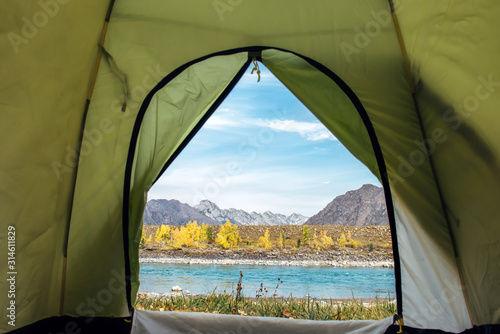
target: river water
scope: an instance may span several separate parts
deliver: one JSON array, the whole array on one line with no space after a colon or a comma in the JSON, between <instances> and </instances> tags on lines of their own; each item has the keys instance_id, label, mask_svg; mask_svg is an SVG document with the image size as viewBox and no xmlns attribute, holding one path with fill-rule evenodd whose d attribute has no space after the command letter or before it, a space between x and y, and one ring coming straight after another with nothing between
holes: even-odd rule
<instances>
[{"instance_id":1,"label":"river water","mask_svg":"<svg viewBox=\"0 0 500 334\"><path fill-rule=\"evenodd\" d=\"M171 293L171 287L177 285L193 294L206 294L213 291L230 293L236 291L237 283L240 277L240 270L243 274L242 285L242 293L248 297L255 297L261 285L268 290L267 297L276 293L278 297L304 297L308 295L313 298L331 298L335 299L356 297L357 298L395 298L395 291L394 270L390 268L353 268L319 267L277 266L243 265L173 264L157 263L141 263L140 278L141 283L139 292ZM284 282L276 288L279 279Z\"/></svg>"}]
</instances>

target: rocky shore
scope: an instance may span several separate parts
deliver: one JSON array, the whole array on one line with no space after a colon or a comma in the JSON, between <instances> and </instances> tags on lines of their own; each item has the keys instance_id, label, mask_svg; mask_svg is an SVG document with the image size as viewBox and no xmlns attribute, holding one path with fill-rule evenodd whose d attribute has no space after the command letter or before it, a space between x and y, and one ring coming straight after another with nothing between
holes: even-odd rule
<instances>
[{"instance_id":1,"label":"rocky shore","mask_svg":"<svg viewBox=\"0 0 500 334\"><path fill-rule=\"evenodd\" d=\"M228 249L226 250L215 247L210 248L200 249L187 248L179 249L140 249L140 262L147 263L167 263L190 264L209 264L232 265L266 265L289 266L314 266L337 267L393 267L393 261L391 252L381 251L366 252L349 249L347 250L319 251L308 249L291 250L283 249L274 249L270 250L242 248L238 249Z\"/></svg>"}]
</instances>

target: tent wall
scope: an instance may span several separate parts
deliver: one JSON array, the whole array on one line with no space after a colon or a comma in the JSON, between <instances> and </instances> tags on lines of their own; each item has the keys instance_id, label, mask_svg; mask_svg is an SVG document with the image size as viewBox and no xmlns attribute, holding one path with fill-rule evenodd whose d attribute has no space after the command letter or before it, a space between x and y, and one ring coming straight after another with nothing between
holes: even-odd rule
<instances>
[{"instance_id":1,"label":"tent wall","mask_svg":"<svg viewBox=\"0 0 500 334\"><path fill-rule=\"evenodd\" d=\"M455 239L459 262L464 274L464 279L473 317L477 324L500 323L500 249L500 208L497 203L500 196L500 167L499 158L500 132L498 128L498 107L500 103L500 68L498 64L500 45L498 40L500 5L496 2L484 1L480 3L462 1L454 2L431 3L414 8L409 5L402 9L399 14L403 34L411 61L417 99L425 131L432 147L431 156L442 193L447 216ZM432 221L421 221L420 224L432 229ZM443 132L438 141L433 134Z\"/></svg>"},{"instance_id":2,"label":"tent wall","mask_svg":"<svg viewBox=\"0 0 500 334\"><path fill-rule=\"evenodd\" d=\"M414 121L389 125L387 121L381 122L376 121L381 112L377 110L370 110L369 115L376 130L376 139L382 147L383 155L387 165L391 182L392 201L395 205L396 227L399 252L399 259L402 263L401 277L403 298L402 303L405 322L417 327L429 328L432 322L446 323L449 330L458 331L470 325L455 262L451 252L452 248L446 225L440 214L439 208L435 208L429 201L438 202L437 194L429 177L429 165L422 165L419 169L419 177L409 178L403 181L400 177L395 177L398 158L394 154L396 135L402 140L400 152L412 149L404 139L404 135L414 131L414 138L420 138L418 126ZM299 61L288 55L277 54L271 50L263 52L263 61L278 78L320 119L355 156L363 162L381 179L370 139L358 113L354 110L340 109L342 97L335 93L335 88L332 80L308 64L296 65ZM418 219L428 219L434 222L433 232L428 235L419 227ZM420 197L412 192L418 187L427 194L427 198ZM383 108L384 113L390 113L394 106L388 105ZM359 150L357 145L361 145L365 150ZM420 286L426 286L425 291L421 291ZM391 138L383 135L390 132ZM435 225L441 221L440 229ZM417 212L417 217L410 212ZM348 101L352 109L352 102ZM453 296L453 303L449 302ZM454 288L451 292L450 285Z\"/></svg>"},{"instance_id":3,"label":"tent wall","mask_svg":"<svg viewBox=\"0 0 500 334\"><path fill-rule=\"evenodd\" d=\"M49 5L36 1L1 2L0 7L0 58L2 62L0 69L0 140L1 144L0 173L0 213L1 217L0 246L2 250L0 292L2 303L0 314L0 332L11 330L15 328L8 324L9 302L15 300L16 308L15 329L42 318L60 314L64 247L74 183L76 154L82 126L82 117L97 49L97 44L106 12L107 4L101 1L93 1L53 2ZM7 268L7 226L14 226L16 233L15 270ZM7 297L11 286L7 281L7 272L17 272L15 276L15 298Z\"/></svg>"}]
</instances>

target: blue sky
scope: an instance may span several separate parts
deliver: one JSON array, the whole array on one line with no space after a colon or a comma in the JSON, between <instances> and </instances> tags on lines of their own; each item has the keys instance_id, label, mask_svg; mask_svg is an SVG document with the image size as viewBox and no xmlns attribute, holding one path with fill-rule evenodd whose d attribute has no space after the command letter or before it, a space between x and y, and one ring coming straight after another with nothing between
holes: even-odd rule
<instances>
[{"instance_id":1,"label":"blue sky","mask_svg":"<svg viewBox=\"0 0 500 334\"><path fill-rule=\"evenodd\" d=\"M288 215L295 212L308 216L314 215L323 208L335 197L368 183L380 186L378 181L365 166L352 156L334 136L264 66L260 64L261 80L257 83L257 74L250 74L252 66L226 99L149 192L148 199L175 199L193 206L203 199L208 199L224 209L233 208L259 212L271 211Z\"/></svg>"}]
</instances>

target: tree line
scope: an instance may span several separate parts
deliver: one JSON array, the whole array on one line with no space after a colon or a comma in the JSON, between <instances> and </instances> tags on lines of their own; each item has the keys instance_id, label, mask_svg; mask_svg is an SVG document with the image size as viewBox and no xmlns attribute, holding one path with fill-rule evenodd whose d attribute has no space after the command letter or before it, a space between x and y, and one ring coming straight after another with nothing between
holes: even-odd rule
<instances>
[{"instance_id":1,"label":"tree line","mask_svg":"<svg viewBox=\"0 0 500 334\"><path fill-rule=\"evenodd\" d=\"M237 247L241 245L241 239L239 235L238 226L233 224L228 220L225 224L221 226L217 234L214 236L213 226L206 224L198 225L196 221L190 222L184 226L174 227L167 225L159 225L154 234L147 237L143 228L140 244L142 248L150 245L153 243L176 248L188 247L199 248L204 248L209 244L215 244L225 249ZM311 236L311 232L308 225L303 225L302 238L298 238L296 242L296 248L305 247L320 250L327 250L339 245L344 251L347 247L358 248L360 243L354 240L349 230L346 236L344 232L335 240L324 231L318 235L316 232ZM265 249L271 249L273 246L273 242L270 238L269 233L269 229L266 229L263 236L259 238L254 246ZM285 235L282 231L275 245L281 248L285 247L286 239ZM247 242L247 247L251 244Z\"/></svg>"}]
</instances>

